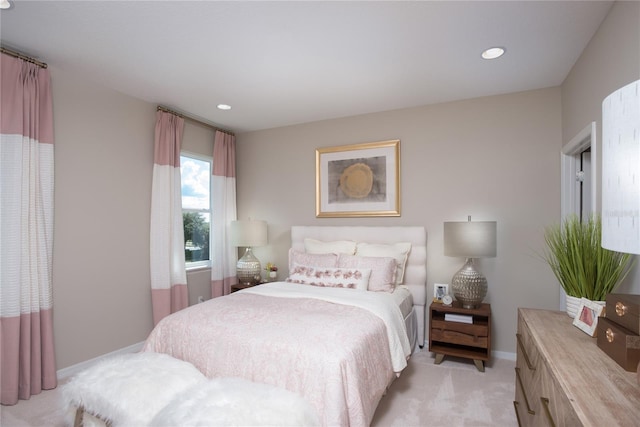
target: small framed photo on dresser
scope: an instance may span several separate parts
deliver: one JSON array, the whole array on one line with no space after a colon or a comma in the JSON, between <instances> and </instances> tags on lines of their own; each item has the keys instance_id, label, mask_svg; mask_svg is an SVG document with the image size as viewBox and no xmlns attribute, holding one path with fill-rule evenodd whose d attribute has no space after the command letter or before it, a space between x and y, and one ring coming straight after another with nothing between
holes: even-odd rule
<instances>
[{"instance_id":1,"label":"small framed photo on dresser","mask_svg":"<svg viewBox=\"0 0 640 427\"><path fill-rule=\"evenodd\" d=\"M434 283L434 289L433 302L442 303L445 295L448 295L448 291L449 285L447 284L442 284Z\"/></svg>"},{"instance_id":2,"label":"small framed photo on dresser","mask_svg":"<svg viewBox=\"0 0 640 427\"><path fill-rule=\"evenodd\" d=\"M582 297L578 310L572 324L584 332L593 337L595 336L598 319L605 307L585 298Z\"/></svg>"}]
</instances>

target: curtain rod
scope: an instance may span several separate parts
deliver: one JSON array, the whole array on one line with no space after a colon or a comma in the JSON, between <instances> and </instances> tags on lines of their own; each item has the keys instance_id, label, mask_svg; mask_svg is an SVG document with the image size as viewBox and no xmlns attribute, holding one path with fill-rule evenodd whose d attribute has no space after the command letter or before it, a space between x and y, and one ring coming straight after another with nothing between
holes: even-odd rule
<instances>
[{"instance_id":1,"label":"curtain rod","mask_svg":"<svg viewBox=\"0 0 640 427\"><path fill-rule=\"evenodd\" d=\"M34 64L42 68L47 68L48 66L47 64L39 61L35 59L22 54L16 51L6 48L2 46L1 48L0 46L0 52L4 53L13 57L18 58L23 60Z\"/></svg>"},{"instance_id":2,"label":"curtain rod","mask_svg":"<svg viewBox=\"0 0 640 427\"><path fill-rule=\"evenodd\" d=\"M156 111L161 111L169 113L177 116L197 123L210 128L214 130L218 131L234 136L235 134L229 130L223 129L202 121L189 116L182 113L177 112L162 106L158 106Z\"/></svg>"}]
</instances>

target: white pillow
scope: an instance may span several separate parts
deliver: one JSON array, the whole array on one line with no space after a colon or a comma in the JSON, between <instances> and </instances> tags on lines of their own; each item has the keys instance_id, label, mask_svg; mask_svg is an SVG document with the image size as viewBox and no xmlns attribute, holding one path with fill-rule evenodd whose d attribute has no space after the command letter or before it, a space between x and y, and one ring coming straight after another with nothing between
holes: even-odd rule
<instances>
[{"instance_id":1,"label":"white pillow","mask_svg":"<svg viewBox=\"0 0 640 427\"><path fill-rule=\"evenodd\" d=\"M338 267L343 268L352 268L371 269L371 274L368 287L368 291L377 291L394 292L396 284L395 280L397 268L397 262L395 258L391 257L367 257L354 255L340 254L338 257Z\"/></svg>"},{"instance_id":2,"label":"white pillow","mask_svg":"<svg viewBox=\"0 0 640 427\"><path fill-rule=\"evenodd\" d=\"M337 254L344 253L352 255L356 252L356 241L335 241L325 242L309 238L305 238L304 241L305 252L315 254L319 254L332 253Z\"/></svg>"},{"instance_id":3,"label":"white pillow","mask_svg":"<svg viewBox=\"0 0 640 427\"><path fill-rule=\"evenodd\" d=\"M322 287L335 287L351 289L367 290L369 280L371 273L371 269L351 268L337 268L310 266L295 264L289 276L286 280L287 282L311 285Z\"/></svg>"},{"instance_id":4,"label":"white pillow","mask_svg":"<svg viewBox=\"0 0 640 427\"><path fill-rule=\"evenodd\" d=\"M322 267L337 267L337 262L338 256L332 253L318 254L311 254L295 250L290 247L289 254L289 271L291 272L295 264L306 265L310 265Z\"/></svg>"},{"instance_id":5,"label":"white pillow","mask_svg":"<svg viewBox=\"0 0 640 427\"><path fill-rule=\"evenodd\" d=\"M400 242L392 245L382 244L357 243L356 255L360 256L383 257L392 257L396 259L397 263L396 279L395 282L397 286L403 283L404 273L406 263L411 246L411 242Z\"/></svg>"}]
</instances>

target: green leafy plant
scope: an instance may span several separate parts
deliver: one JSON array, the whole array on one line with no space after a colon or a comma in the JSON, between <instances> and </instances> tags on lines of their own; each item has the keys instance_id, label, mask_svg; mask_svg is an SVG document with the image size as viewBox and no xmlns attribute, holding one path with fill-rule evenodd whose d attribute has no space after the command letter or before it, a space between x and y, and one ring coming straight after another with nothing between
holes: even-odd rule
<instances>
[{"instance_id":1,"label":"green leafy plant","mask_svg":"<svg viewBox=\"0 0 640 427\"><path fill-rule=\"evenodd\" d=\"M544 236L547 247L543 257L550 267L566 293L574 297L583 297L593 301L604 301L607 294L612 293L627 275L634 264L632 255L608 250L601 247L601 220L599 216L592 216L586 221L581 221L576 215L570 215L562 223L546 227Z\"/></svg>"}]
</instances>

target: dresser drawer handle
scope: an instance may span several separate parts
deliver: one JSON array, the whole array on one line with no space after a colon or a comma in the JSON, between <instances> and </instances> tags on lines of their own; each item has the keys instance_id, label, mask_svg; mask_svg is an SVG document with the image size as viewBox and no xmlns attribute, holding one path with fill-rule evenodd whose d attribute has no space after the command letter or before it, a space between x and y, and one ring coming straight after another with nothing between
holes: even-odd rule
<instances>
[{"instance_id":1,"label":"dresser drawer handle","mask_svg":"<svg viewBox=\"0 0 640 427\"><path fill-rule=\"evenodd\" d=\"M541 397L540 399L542 403L545 410L546 417L549 423L552 427L556 427L552 417L548 405L549 407L549 399L547 398Z\"/></svg>"},{"instance_id":2,"label":"dresser drawer handle","mask_svg":"<svg viewBox=\"0 0 640 427\"><path fill-rule=\"evenodd\" d=\"M621 302L617 302L615 306L615 311L618 316L621 317L625 315L627 311L627 307Z\"/></svg>"},{"instance_id":3,"label":"dresser drawer handle","mask_svg":"<svg viewBox=\"0 0 640 427\"><path fill-rule=\"evenodd\" d=\"M518 426L519 427L523 426L522 425L522 422L521 424L518 408L519 402L515 401L513 401L514 409L516 415Z\"/></svg>"},{"instance_id":4,"label":"dresser drawer handle","mask_svg":"<svg viewBox=\"0 0 640 427\"><path fill-rule=\"evenodd\" d=\"M524 359L526 364L530 371L531 370L536 370L535 366L531 364L530 359L529 359L524 346L522 342L522 339L521 334L516 334L518 344L523 354Z\"/></svg>"},{"instance_id":5,"label":"dresser drawer handle","mask_svg":"<svg viewBox=\"0 0 640 427\"><path fill-rule=\"evenodd\" d=\"M515 368L517 381L520 388L522 392L524 398L528 413L532 415L535 415L535 411L532 410L528 402L527 395L526 397L526 392L522 383L522 381L520 375L520 369L516 367L517 368Z\"/></svg>"},{"instance_id":6,"label":"dresser drawer handle","mask_svg":"<svg viewBox=\"0 0 640 427\"><path fill-rule=\"evenodd\" d=\"M614 341L614 333L611 328L607 328L605 335L608 342L611 343Z\"/></svg>"}]
</instances>

